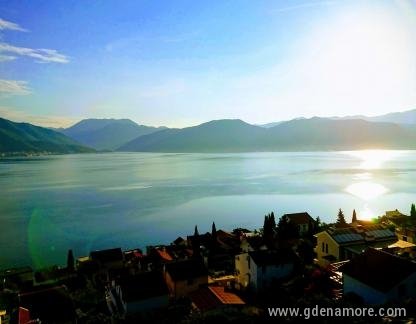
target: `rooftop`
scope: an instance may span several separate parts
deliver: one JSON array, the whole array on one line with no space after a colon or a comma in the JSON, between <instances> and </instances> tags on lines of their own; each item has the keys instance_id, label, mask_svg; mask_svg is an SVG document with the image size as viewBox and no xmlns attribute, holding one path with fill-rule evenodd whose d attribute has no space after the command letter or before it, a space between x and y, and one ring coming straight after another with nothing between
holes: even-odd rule
<instances>
[{"instance_id":1,"label":"rooftop","mask_svg":"<svg viewBox=\"0 0 416 324\"><path fill-rule=\"evenodd\" d=\"M257 266L261 266L274 265L285 264L293 262L296 258L295 254L294 254L293 250L289 249L280 249L276 250L260 250L252 251L248 252L250 256L254 262Z\"/></svg>"},{"instance_id":2,"label":"rooftop","mask_svg":"<svg viewBox=\"0 0 416 324\"><path fill-rule=\"evenodd\" d=\"M21 267L17 268L12 268L1 271L0 272L0 277L7 277L9 276L20 275L29 273L33 273L33 269L30 267Z\"/></svg>"},{"instance_id":3,"label":"rooftop","mask_svg":"<svg viewBox=\"0 0 416 324\"><path fill-rule=\"evenodd\" d=\"M371 248L368 248L365 252L353 259L342 267L342 272L371 287L383 292L387 292L416 271L416 263L407 260L383 251Z\"/></svg>"},{"instance_id":4,"label":"rooftop","mask_svg":"<svg viewBox=\"0 0 416 324\"><path fill-rule=\"evenodd\" d=\"M32 318L38 318L45 323L62 323L73 322L75 318L75 311L71 300L68 295L67 290L64 286L58 286L44 289L39 288L33 291L19 294L19 300L20 298L19 306L29 310Z\"/></svg>"},{"instance_id":5,"label":"rooftop","mask_svg":"<svg viewBox=\"0 0 416 324\"><path fill-rule=\"evenodd\" d=\"M301 213L296 213L284 214L283 217L287 217L290 221L295 223L296 224L300 225L301 224L306 224L312 221L312 222L314 221L312 217L306 212L299 212Z\"/></svg>"},{"instance_id":6,"label":"rooftop","mask_svg":"<svg viewBox=\"0 0 416 324\"><path fill-rule=\"evenodd\" d=\"M105 263L121 261L123 260L123 253L121 249L122 248L115 248L111 249L95 251L91 252L90 255L91 259L97 261L101 263Z\"/></svg>"},{"instance_id":7,"label":"rooftop","mask_svg":"<svg viewBox=\"0 0 416 324\"><path fill-rule=\"evenodd\" d=\"M360 225L356 227L351 226L344 228L333 228L326 231L336 242L340 244L359 243L363 243L367 240L371 240L382 241L387 240L396 239L396 236L394 232L380 225L373 225L364 226Z\"/></svg>"},{"instance_id":8,"label":"rooftop","mask_svg":"<svg viewBox=\"0 0 416 324\"><path fill-rule=\"evenodd\" d=\"M240 297L231 291L227 291L224 287L220 286L210 286L208 287L202 288L192 293L190 297L194 305L201 311L205 311L226 305L244 305L245 303Z\"/></svg>"},{"instance_id":9,"label":"rooftop","mask_svg":"<svg viewBox=\"0 0 416 324\"><path fill-rule=\"evenodd\" d=\"M203 276L208 276L208 271L204 264L202 260L198 258L193 258L186 260L178 261L166 264L166 272L168 272L174 281L177 281L191 279Z\"/></svg>"},{"instance_id":10,"label":"rooftop","mask_svg":"<svg viewBox=\"0 0 416 324\"><path fill-rule=\"evenodd\" d=\"M168 290L165 281L164 281L162 273L158 272L148 272L135 275L126 276L116 281L121 287L124 301L126 302L140 300L164 295L168 295Z\"/></svg>"},{"instance_id":11,"label":"rooftop","mask_svg":"<svg viewBox=\"0 0 416 324\"><path fill-rule=\"evenodd\" d=\"M172 257L166 250L162 249L155 249L156 252L159 257L164 261L172 261L173 259Z\"/></svg>"}]
</instances>

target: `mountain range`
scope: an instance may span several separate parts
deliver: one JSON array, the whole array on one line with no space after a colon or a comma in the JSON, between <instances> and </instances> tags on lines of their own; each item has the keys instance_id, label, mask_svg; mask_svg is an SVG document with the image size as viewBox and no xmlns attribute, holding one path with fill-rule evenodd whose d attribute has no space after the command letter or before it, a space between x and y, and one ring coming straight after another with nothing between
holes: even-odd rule
<instances>
[{"instance_id":1,"label":"mountain range","mask_svg":"<svg viewBox=\"0 0 416 324\"><path fill-rule=\"evenodd\" d=\"M276 126L268 128L248 124L240 120L223 120L213 121L196 126L182 129L168 129L140 137L120 147L118 151L165 152L245 152L268 151L302 151L335 150L384 149L416 149L416 130L393 123L383 123L369 122L361 119L341 120L314 117L310 119L299 119L281 123Z\"/></svg>"},{"instance_id":2,"label":"mountain range","mask_svg":"<svg viewBox=\"0 0 416 324\"><path fill-rule=\"evenodd\" d=\"M98 150L114 150L126 143L138 137L158 131L165 128L161 127L160 128L140 125L128 119L85 119L66 129L56 129L59 131L82 144Z\"/></svg>"},{"instance_id":3,"label":"mountain range","mask_svg":"<svg viewBox=\"0 0 416 324\"><path fill-rule=\"evenodd\" d=\"M94 152L94 150L78 143L72 139L58 132L45 128L26 123L17 123L1 118L0 119L0 153L45 153L77 153Z\"/></svg>"},{"instance_id":4,"label":"mountain range","mask_svg":"<svg viewBox=\"0 0 416 324\"><path fill-rule=\"evenodd\" d=\"M388 122L400 124L405 125L411 125L416 124L416 109L411 110L400 112L395 112L382 115L375 116L369 117L370 116L359 115L339 117L333 116L335 117L329 117L329 119L338 120L345 120L358 119L365 120L371 122ZM280 121L259 125L260 126L268 128L276 126L284 122L285 121ZM296 120L303 119L307 119L303 117L300 117L295 119Z\"/></svg>"},{"instance_id":5,"label":"mountain range","mask_svg":"<svg viewBox=\"0 0 416 324\"><path fill-rule=\"evenodd\" d=\"M59 153L92 152L96 150L142 152L245 152L268 151L305 151L328 150L385 149L416 149L416 110L394 113L374 117L356 116L322 118L318 117L308 118L301 118L262 125L253 125L237 119L227 119L210 121L196 126L179 129L139 125L129 119L85 119L66 129L48 129L25 123L17 123L0 118L0 152L45 152Z\"/></svg>"}]
</instances>

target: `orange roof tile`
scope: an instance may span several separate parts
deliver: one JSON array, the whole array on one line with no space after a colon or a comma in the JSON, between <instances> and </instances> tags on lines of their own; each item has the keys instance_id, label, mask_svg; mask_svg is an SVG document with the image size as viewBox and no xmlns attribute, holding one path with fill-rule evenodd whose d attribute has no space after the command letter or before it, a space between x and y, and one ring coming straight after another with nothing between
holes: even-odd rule
<instances>
[{"instance_id":1,"label":"orange roof tile","mask_svg":"<svg viewBox=\"0 0 416 324\"><path fill-rule=\"evenodd\" d=\"M234 293L225 290L224 287L220 286L212 286L208 287L211 291L222 303L223 304L245 304L245 302L238 296Z\"/></svg>"},{"instance_id":2,"label":"orange roof tile","mask_svg":"<svg viewBox=\"0 0 416 324\"><path fill-rule=\"evenodd\" d=\"M163 250L156 249L157 252L160 257L166 261L172 261L173 259L171 255L167 252Z\"/></svg>"}]
</instances>

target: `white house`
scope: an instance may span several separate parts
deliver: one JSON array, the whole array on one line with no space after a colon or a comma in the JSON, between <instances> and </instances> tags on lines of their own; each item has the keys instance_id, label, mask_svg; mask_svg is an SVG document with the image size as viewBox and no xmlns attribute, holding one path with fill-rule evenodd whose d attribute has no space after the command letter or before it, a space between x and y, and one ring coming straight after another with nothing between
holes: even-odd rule
<instances>
[{"instance_id":1,"label":"white house","mask_svg":"<svg viewBox=\"0 0 416 324\"><path fill-rule=\"evenodd\" d=\"M107 304L111 314L115 313L123 316L127 314L131 314L141 312L145 312L166 307L169 305L169 294L168 289L161 273L155 272L148 272L133 276L127 276L116 281L112 281L111 285L107 288L106 297Z\"/></svg>"},{"instance_id":2,"label":"white house","mask_svg":"<svg viewBox=\"0 0 416 324\"><path fill-rule=\"evenodd\" d=\"M295 253L290 249L281 249L279 250L262 250L243 252L235 257L235 266L237 274L237 282L239 285L240 289L251 289L257 292L269 287L274 281L286 278L291 275L295 267L296 257Z\"/></svg>"},{"instance_id":3,"label":"white house","mask_svg":"<svg viewBox=\"0 0 416 324\"><path fill-rule=\"evenodd\" d=\"M416 263L381 250L370 248L363 253L352 260L342 267L343 277L343 294L354 293L362 297L365 303L372 304L382 304L392 301L403 301L404 299L416 297Z\"/></svg>"}]
</instances>

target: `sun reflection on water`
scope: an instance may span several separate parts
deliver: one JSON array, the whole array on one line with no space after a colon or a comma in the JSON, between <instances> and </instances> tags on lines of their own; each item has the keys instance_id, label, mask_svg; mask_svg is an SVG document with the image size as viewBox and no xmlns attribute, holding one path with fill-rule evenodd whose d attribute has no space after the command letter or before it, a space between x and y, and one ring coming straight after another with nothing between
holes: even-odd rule
<instances>
[{"instance_id":1,"label":"sun reflection on water","mask_svg":"<svg viewBox=\"0 0 416 324\"><path fill-rule=\"evenodd\" d=\"M362 172L356 173L353 177L354 182L346 187L345 191L365 201L369 201L381 196L389 191L389 189L374 180L372 170L376 169L380 169L383 164L388 161L396 158L404 152L399 151L381 150L364 150L360 151L354 151L344 152L348 155L360 159L360 164L358 165L358 169L362 169ZM364 210L364 214L368 214L368 211Z\"/></svg>"},{"instance_id":2,"label":"sun reflection on water","mask_svg":"<svg viewBox=\"0 0 416 324\"><path fill-rule=\"evenodd\" d=\"M349 185L346 189L347 192L353 195L366 201L371 200L380 196L388 192L387 188L380 184L366 181L362 181L364 182L360 182Z\"/></svg>"},{"instance_id":3,"label":"sun reflection on water","mask_svg":"<svg viewBox=\"0 0 416 324\"><path fill-rule=\"evenodd\" d=\"M345 152L349 155L357 158L361 160L359 168L367 170L376 169L380 168L383 163L387 161L392 160L403 153L399 151L383 150L362 150L360 151L355 151Z\"/></svg>"}]
</instances>

